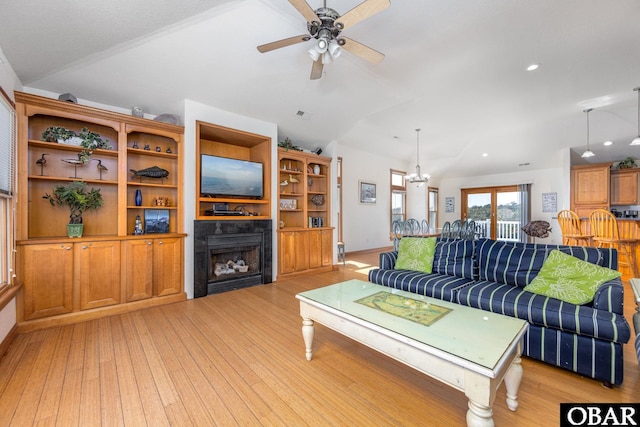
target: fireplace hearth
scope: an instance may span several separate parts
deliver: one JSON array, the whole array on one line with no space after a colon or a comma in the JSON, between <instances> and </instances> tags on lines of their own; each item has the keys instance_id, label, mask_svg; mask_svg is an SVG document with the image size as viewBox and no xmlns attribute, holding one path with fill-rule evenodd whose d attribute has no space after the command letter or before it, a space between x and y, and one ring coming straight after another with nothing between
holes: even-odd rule
<instances>
[{"instance_id":1,"label":"fireplace hearth","mask_svg":"<svg viewBox=\"0 0 640 427\"><path fill-rule=\"evenodd\" d=\"M270 220L222 221L195 220L194 228L194 296L198 297L261 284L272 283L272 225Z\"/></svg>"}]
</instances>

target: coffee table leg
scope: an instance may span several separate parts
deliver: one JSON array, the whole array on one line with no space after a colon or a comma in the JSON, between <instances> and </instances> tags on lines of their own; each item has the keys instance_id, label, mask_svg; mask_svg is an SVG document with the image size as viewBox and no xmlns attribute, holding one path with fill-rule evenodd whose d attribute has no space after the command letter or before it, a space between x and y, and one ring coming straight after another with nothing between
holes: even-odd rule
<instances>
[{"instance_id":1,"label":"coffee table leg","mask_svg":"<svg viewBox=\"0 0 640 427\"><path fill-rule=\"evenodd\" d=\"M305 345L306 351L306 359L311 362L312 356L312 345L314 334L314 324L313 320L306 318L303 319L302 333Z\"/></svg>"},{"instance_id":2,"label":"coffee table leg","mask_svg":"<svg viewBox=\"0 0 640 427\"><path fill-rule=\"evenodd\" d=\"M492 416L493 412L491 407L480 405L470 400L469 401L468 406L469 408L467 412L466 419L468 427L494 427L494 422Z\"/></svg>"},{"instance_id":3,"label":"coffee table leg","mask_svg":"<svg viewBox=\"0 0 640 427\"><path fill-rule=\"evenodd\" d=\"M512 411L516 411L518 405L517 396L523 374L523 369L521 363L521 357L517 357L512 363L505 375L504 380L507 396L506 401L508 408Z\"/></svg>"}]
</instances>

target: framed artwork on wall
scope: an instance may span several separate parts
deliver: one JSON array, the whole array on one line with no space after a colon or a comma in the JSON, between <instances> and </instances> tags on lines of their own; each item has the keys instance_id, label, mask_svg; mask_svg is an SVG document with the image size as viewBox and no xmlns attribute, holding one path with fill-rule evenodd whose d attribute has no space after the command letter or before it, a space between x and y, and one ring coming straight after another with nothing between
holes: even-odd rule
<instances>
[{"instance_id":1,"label":"framed artwork on wall","mask_svg":"<svg viewBox=\"0 0 640 427\"><path fill-rule=\"evenodd\" d=\"M145 209L144 216L144 228L146 234L161 233L169 233L169 209Z\"/></svg>"},{"instance_id":2,"label":"framed artwork on wall","mask_svg":"<svg viewBox=\"0 0 640 427\"><path fill-rule=\"evenodd\" d=\"M445 212L448 213L452 213L454 212L455 204L455 198L453 197L445 197Z\"/></svg>"},{"instance_id":3,"label":"framed artwork on wall","mask_svg":"<svg viewBox=\"0 0 640 427\"><path fill-rule=\"evenodd\" d=\"M363 181L359 181L359 185L360 203L363 204L376 204L376 184Z\"/></svg>"}]
</instances>

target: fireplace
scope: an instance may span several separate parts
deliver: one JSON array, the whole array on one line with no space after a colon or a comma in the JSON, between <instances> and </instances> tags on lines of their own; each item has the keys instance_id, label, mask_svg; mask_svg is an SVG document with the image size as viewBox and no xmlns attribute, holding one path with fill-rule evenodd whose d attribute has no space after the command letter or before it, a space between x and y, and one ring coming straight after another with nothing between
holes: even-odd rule
<instances>
[{"instance_id":1,"label":"fireplace","mask_svg":"<svg viewBox=\"0 0 640 427\"><path fill-rule=\"evenodd\" d=\"M194 296L198 297L271 282L272 278L272 225L270 220L224 221L196 220L194 224Z\"/></svg>"}]
</instances>

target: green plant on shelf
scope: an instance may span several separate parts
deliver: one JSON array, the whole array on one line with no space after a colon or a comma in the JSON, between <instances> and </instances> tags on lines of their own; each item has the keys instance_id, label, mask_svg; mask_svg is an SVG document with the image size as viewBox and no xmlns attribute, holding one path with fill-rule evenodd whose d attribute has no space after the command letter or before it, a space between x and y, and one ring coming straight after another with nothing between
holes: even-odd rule
<instances>
[{"instance_id":1,"label":"green plant on shelf","mask_svg":"<svg viewBox=\"0 0 640 427\"><path fill-rule=\"evenodd\" d=\"M104 201L99 189L92 188L90 191L85 191L86 183L82 181L74 181L67 184L56 185L53 190L52 194L47 193L42 197L48 200L52 206L67 206L70 211L70 219L69 224L82 224L82 215L84 211L95 209L104 205Z\"/></svg>"},{"instance_id":2,"label":"green plant on shelf","mask_svg":"<svg viewBox=\"0 0 640 427\"><path fill-rule=\"evenodd\" d=\"M82 140L82 147L92 150L95 149L104 149L111 150L112 146L110 145L108 140L104 139L97 133L91 131L84 126L78 135Z\"/></svg>"}]
</instances>

